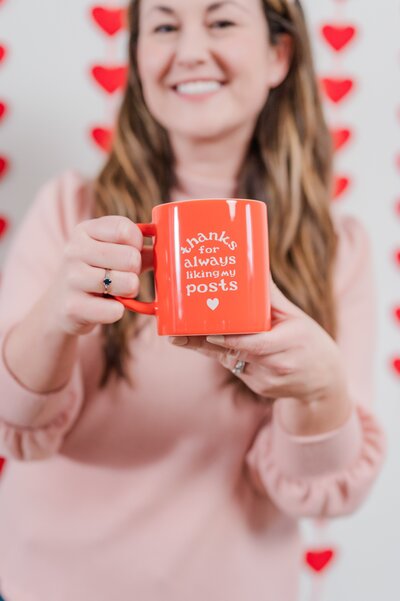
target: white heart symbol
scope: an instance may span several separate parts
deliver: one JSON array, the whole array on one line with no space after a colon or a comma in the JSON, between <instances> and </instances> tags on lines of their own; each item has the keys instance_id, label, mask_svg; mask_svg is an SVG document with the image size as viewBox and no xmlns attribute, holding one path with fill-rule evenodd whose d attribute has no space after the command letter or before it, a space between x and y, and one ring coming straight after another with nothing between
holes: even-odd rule
<instances>
[{"instance_id":1,"label":"white heart symbol","mask_svg":"<svg viewBox=\"0 0 400 601\"><path fill-rule=\"evenodd\" d=\"M217 298L213 298L215 299L208 299L207 301L207 305L213 312L219 305L219 299Z\"/></svg>"}]
</instances>

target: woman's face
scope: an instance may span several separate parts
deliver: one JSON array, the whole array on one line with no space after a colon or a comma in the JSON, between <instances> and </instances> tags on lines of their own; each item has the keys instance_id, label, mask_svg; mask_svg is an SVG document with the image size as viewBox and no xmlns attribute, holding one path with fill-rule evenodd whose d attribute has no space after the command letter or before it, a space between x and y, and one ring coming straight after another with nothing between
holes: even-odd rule
<instances>
[{"instance_id":1,"label":"woman's face","mask_svg":"<svg viewBox=\"0 0 400 601\"><path fill-rule=\"evenodd\" d=\"M288 45L280 44L272 46L269 42L268 26L263 11L261 0L140 0L138 63L145 101L153 117L172 134L195 138L212 138L242 127L254 127L257 117L265 103L270 89L280 84L287 73L289 57Z\"/></svg>"}]
</instances>

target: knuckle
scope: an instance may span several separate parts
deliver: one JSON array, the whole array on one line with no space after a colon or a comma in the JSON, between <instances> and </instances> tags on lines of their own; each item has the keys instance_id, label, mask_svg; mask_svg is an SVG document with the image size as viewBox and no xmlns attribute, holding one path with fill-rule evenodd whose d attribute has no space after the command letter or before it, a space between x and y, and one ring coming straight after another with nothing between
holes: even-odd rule
<instances>
[{"instance_id":1,"label":"knuckle","mask_svg":"<svg viewBox=\"0 0 400 601\"><path fill-rule=\"evenodd\" d=\"M90 220L85 220L83 221L82 221L75 226L74 232L74 236L78 238L78 239L82 237L85 233L86 235L87 224L88 224Z\"/></svg>"},{"instance_id":2,"label":"knuckle","mask_svg":"<svg viewBox=\"0 0 400 601\"><path fill-rule=\"evenodd\" d=\"M127 286L129 294L130 293L135 293L138 291L139 287L139 279L136 273L129 273L128 276Z\"/></svg>"},{"instance_id":3,"label":"knuckle","mask_svg":"<svg viewBox=\"0 0 400 601\"><path fill-rule=\"evenodd\" d=\"M64 257L67 262L70 262L76 259L77 252L76 249L76 245L72 242L74 241L69 241L66 245L64 249Z\"/></svg>"},{"instance_id":4,"label":"knuckle","mask_svg":"<svg viewBox=\"0 0 400 601\"><path fill-rule=\"evenodd\" d=\"M291 365L287 362L278 362L275 366L275 370L274 368L275 373L279 376L287 376L292 374L294 370L292 365Z\"/></svg>"},{"instance_id":5,"label":"knuckle","mask_svg":"<svg viewBox=\"0 0 400 601\"><path fill-rule=\"evenodd\" d=\"M64 312L66 317L71 320L76 320L76 319L78 315L78 305L74 296L70 296L65 300L64 307Z\"/></svg>"},{"instance_id":6,"label":"knuckle","mask_svg":"<svg viewBox=\"0 0 400 601\"><path fill-rule=\"evenodd\" d=\"M124 242L129 241L130 235L131 225L127 219L123 217L122 217L117 221L115 231L116 242Z\"/></svg>"},{"instance_id":7,"label":"knuckle","mask_svg":"<svg viewBox=\"0 0 400 601\"><path fill-rule=\"evenodd\" d=\"M124 313L124 307L121 302L115 301L114 302L110 302L108 303L109 309L109 314L106 323L113 323L119 320L123 317Z\"/></svg>"},{"instance_id":8,"label":"knuckle","mask_svg":"<svg viewBox=\"0 0 400 601\"><path fill-rule=\"evenodd\" d=\"M132 233L134 234L135 242L141 250L143 248L144 240L143 234L141 230L136 223L132 223Z\"/></svg>"},{"instance_id":9,"label":"knuckle","mask_svg":"<svg viewBox=\"0 0 400 601\"><path fill-rule=\"evenodd\" d=\"M267 388L265 384L257 383L252 387L253 391L254 392L259 396L265 396L266 394Z\"/></svg>"},{"instance_id":10,"label":"knuckle","mask_svg":"<svg viewBox=\"0 0 400 601\"><path fill-rule=\"evenodd\" d=\"M122 306L122 303L118 303L118 308L117 306L116 313L117 319L121 319L123 316L125 312L125 308L123 304Z\"/></svg>"},{"instance_id":11,"label":"knuckle","mask_svg":"<svg viewBox=\"0 0 400 601\"><path fill-rule=\"evenodd\" d=\"M140 265L140 255L139 251L135 248L128 248L126 252L127 256L126 257L126 268L130 271L135 271L133 272L139 271Z\"/></svg>"}]
</instances>

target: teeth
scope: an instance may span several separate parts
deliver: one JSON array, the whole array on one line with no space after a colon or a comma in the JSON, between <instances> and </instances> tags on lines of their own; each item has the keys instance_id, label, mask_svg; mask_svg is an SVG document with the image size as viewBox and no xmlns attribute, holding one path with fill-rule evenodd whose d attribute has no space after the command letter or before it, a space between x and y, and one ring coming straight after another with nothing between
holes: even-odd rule
<instances>
[{"instance_id":1,"label":"teeth","mask_svg":"<svg viewBox=\"0 0 400 601\"><path fill-rule=\"evenodd\" d=\"M177 89L178 93L187 94L201 94L213 92L219 90L222 86L221 82L215 81L197 81L185 83L178 85L176 89Z\"/></svg>"}]
</instances>

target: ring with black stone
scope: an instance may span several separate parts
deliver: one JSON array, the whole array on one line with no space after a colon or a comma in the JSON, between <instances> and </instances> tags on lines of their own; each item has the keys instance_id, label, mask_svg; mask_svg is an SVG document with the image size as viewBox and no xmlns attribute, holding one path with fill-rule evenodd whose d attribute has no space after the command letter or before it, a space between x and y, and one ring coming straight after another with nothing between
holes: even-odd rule
<instances>
[{"instance_id":1,"label":"ring with black stone","mask_svg":"<svg viewBox=\"0 0 400 601\"><path fill-rule=\"evenodd\" d=\"M104 290L104 295L108 295L109 294L109 290L112 283L111 274L110 270L106 269L105 272L105 276L103 280Z\"/></svg>"}]
</instances>

